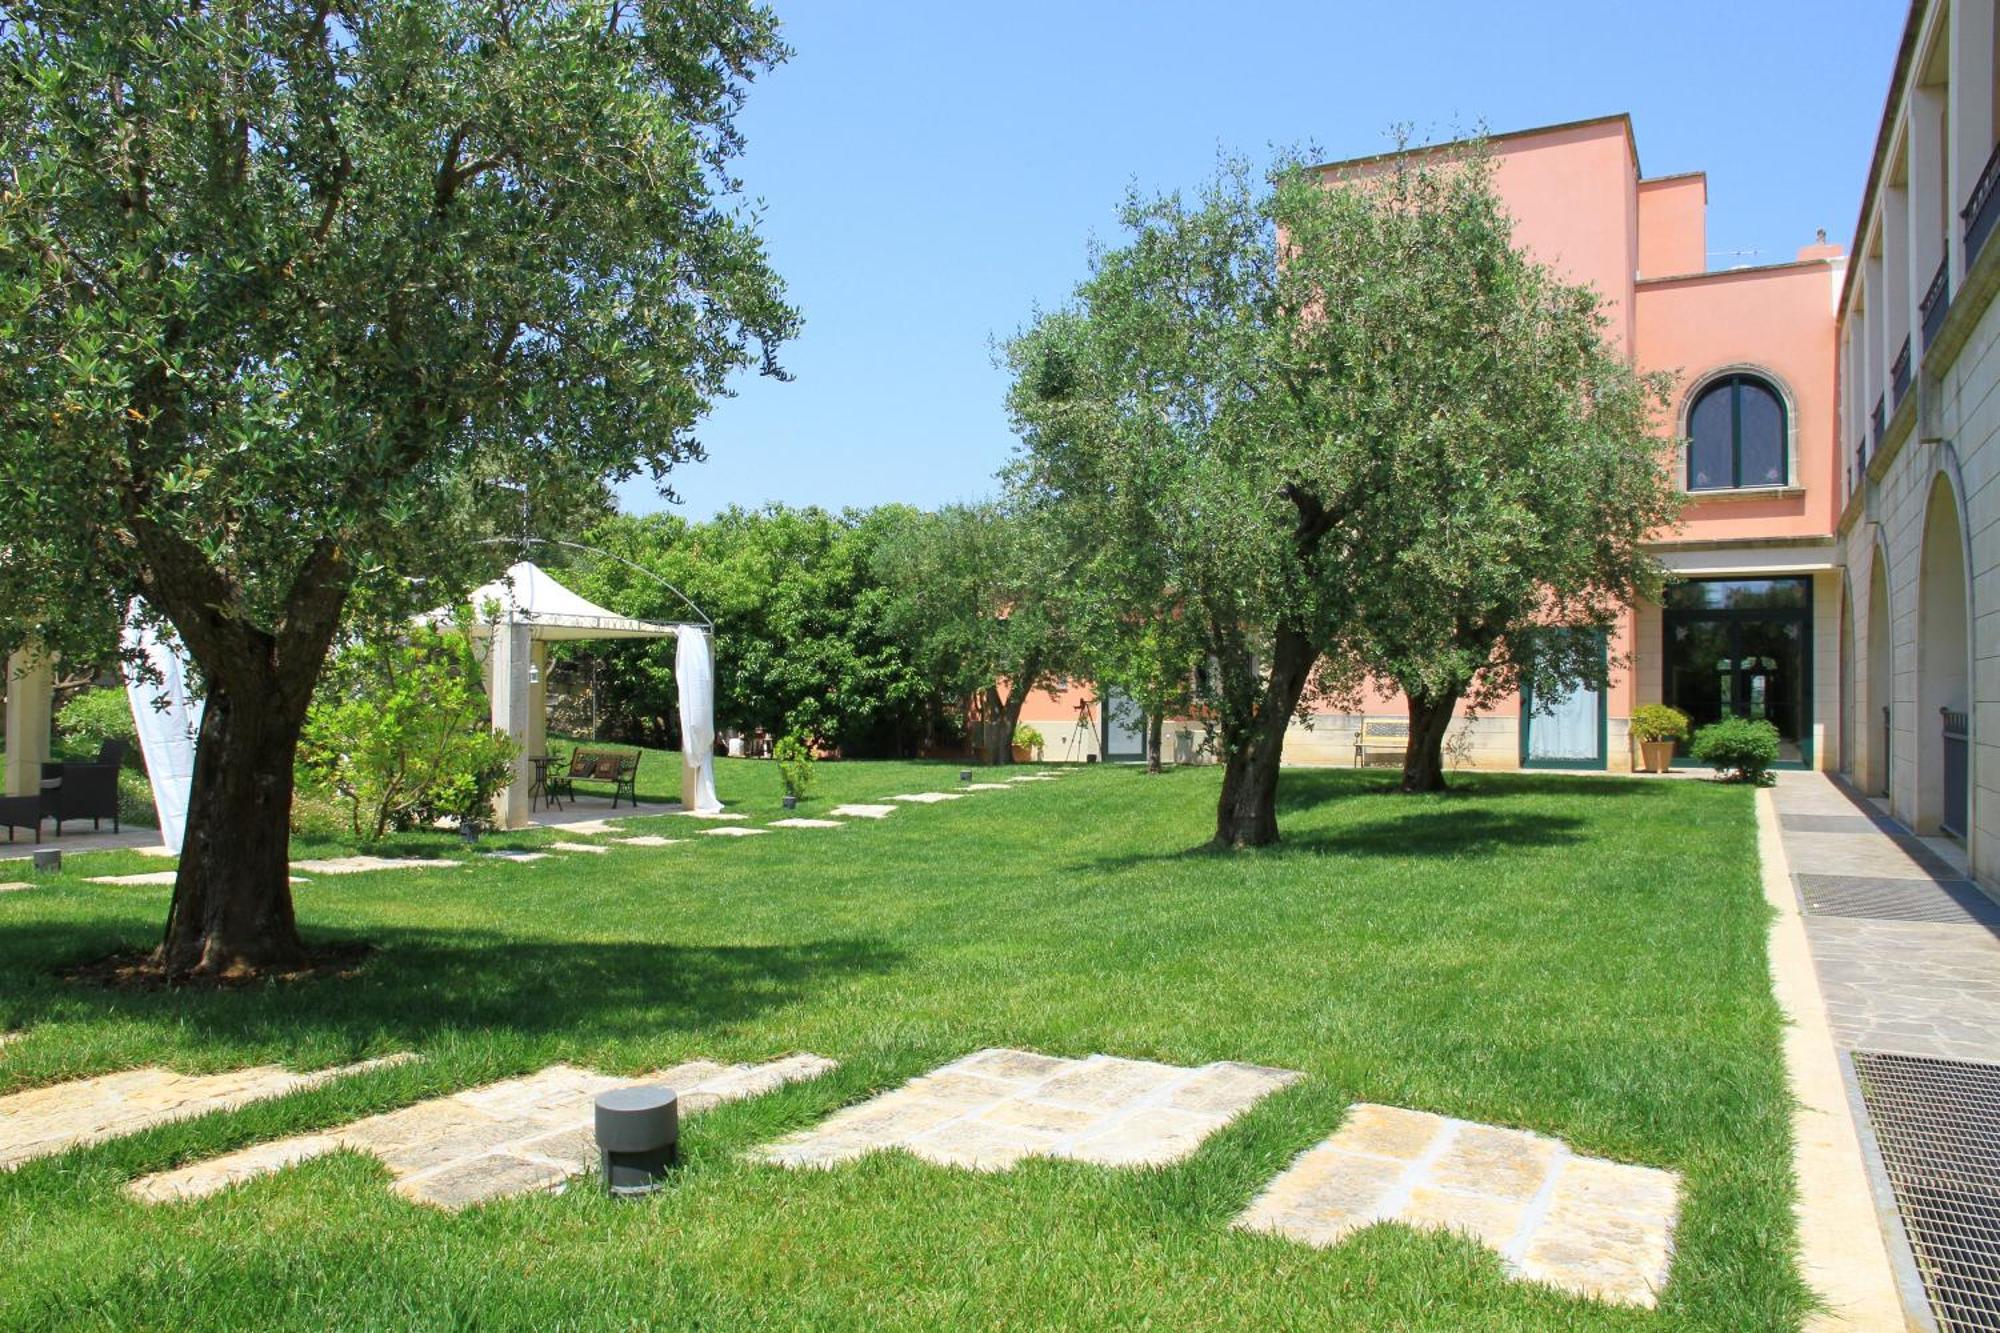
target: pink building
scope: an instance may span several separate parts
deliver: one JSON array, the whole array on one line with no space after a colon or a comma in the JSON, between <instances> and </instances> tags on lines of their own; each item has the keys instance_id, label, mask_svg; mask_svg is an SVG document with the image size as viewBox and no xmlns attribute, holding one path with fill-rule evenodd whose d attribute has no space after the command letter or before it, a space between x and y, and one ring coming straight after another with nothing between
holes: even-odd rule
<instances>
[{"instance_id":1,"label":"pink building","mask_svg":"<svg viewBox=\"0 0 2000 1333\"><path fill-rule=\"evenodd\" d=\"M1498 187L1516 221L1516 242L1570 280L1592 284L1607 301L1613 341L1644 371L1672 371L1677 383L1664 433L1676 440L1676 475L1688 498L1683 525L1659 537L1660 558L1676 577L1663 606L1634 606L1606 648L1629 667L1613 674L1609 688L1531 707L1516 698L1460 723L1451 745L1461 762L1476 767L1540 766L1621 770L1633 767L1626 727L1634 705L1662 700L1686 711L1699 726L1728 714L1768 718L1780 728L1785 762L1821 769L1838 760L1840 577L1835 538L1844 495L1836 407L1835 309L1846 269L1843 251L1819 237L1788 262L1710 271L1706 251L1707 182L1702 173L1644 176L1629 117L1619 115L1497 136L1492 140ZM1023 713L1045 736L1049 759L1134 758L1142 746L1135 711L1096 701L1089 687L1074 683L1056 694L1038 693ZM1287 762L1352 764L1363 716L1325 713L1292 728ZM1402 718L1404 701L1394 694L1369 697L1366 717ZM1329 179L1367 171L1378 159L1357 159L1323 166ZM1192 744L1189 724L1168 725L1167 756Z\"/></svg>"}]
</instances>

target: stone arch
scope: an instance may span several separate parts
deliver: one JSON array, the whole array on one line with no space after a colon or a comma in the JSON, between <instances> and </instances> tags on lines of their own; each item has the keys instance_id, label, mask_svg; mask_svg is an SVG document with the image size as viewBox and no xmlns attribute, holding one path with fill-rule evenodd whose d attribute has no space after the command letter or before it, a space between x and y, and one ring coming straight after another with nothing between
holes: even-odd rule
<instances>
[{"instance_id":1,"label":"stone arch","mask_svg":"<svg viewBox=\"0 0 2000 1333\"><path fill-rule=\"evenodd\" d=\"M1859 691L1857 727L1867 729L1867 740L1857 747L1865 757L1864 770L1854 775L1867 794L1888 796L1892 779L1892 720L1894 700L1893 645L1889 575L1886 556L1879 536L1873 548L1867 594L1863 688Z\"/></svg>"},{"instance_id":2,"label":"stone arch","mask_svg":"<svg viewBox=\"0 0 2000 1333\"><path fill-rule=\"evenodd\" d=\"M1970 712L1972 676L1970 650L1971 609L1968 551L1960 497L1949 473L1941 470L1933 479L1925 508L1918 577L1916 714L1914 756L1917 766L1913 828L1925 834L1939 830L1941 819L1947 818L1942 711Z\"/></svg>"}]
</instances>

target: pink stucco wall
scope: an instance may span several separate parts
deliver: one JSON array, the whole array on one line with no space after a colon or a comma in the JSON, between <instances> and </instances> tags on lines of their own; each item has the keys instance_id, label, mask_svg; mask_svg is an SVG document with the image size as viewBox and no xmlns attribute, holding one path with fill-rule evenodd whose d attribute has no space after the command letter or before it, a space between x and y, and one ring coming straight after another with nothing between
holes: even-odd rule
<instances>
[{"instance_id":1,"label":"pink stucco wall","mask_svg":"<svg viewBox=\"0 0 2000 1333\"><path fill-rule=\"evenodd\" d=\"M1680 539L1740 539L1831 534L1838 517L1839 465L1835 439L1835 328L1831 301L1840 276L1833 260L1819 260L1638 283L1638 367L1673 372L1678 377L1665 429L1678 436L1683 429L1687 402L1708 375L1730 368L1754 369L1777 383L1786 396L1791 419L1793 492L1761 499L1735 495L1690 500Z\"/></svg>"},{"instance_id":2,"label":"pink stucco wall","mask_svg":"<svg viewBox=\"0 0 2000 1333\"><path fill-rule=\"evenodd\" d=\"M1657 278L1704 272L1707 267L1706 226L1707 183L1705 174L1697 172L1637 182L1640 227L1637 272L1641 278Z\"/></svg>"}]
</instances>

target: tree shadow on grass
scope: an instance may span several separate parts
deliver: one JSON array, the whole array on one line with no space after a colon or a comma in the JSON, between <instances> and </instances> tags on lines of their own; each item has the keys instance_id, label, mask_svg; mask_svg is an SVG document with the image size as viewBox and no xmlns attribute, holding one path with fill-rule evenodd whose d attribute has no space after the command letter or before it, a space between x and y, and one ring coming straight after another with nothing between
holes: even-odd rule
<instances>
[{"instance_id":1,"label":"tree shadow on grass","mask_svg":"<svg viewBox=\"0 0 2000 1333\"><path fill-rule=\"evenodd\" d=\"M1305 810L1347 797L1371 796L1445 802L1461 799L1553 798L1617 802L1641 802L1661 798L1664 784L1639 778L1611 778L1540 772L1457 773L1449 775L1446 792L1420 796L1401 793L1399 769L1379 768L1324 770L1287 770L1282 774L1275 804L1280 815Z\"/></svg>"},{"instance_id":2,"label":"tree shadow on grass","mask_svg":"<svg viewBox=\"0 0 2000 1333\"><path fill-rule=\"evenodd\" d=\"M1365 858L1442 859L1497 856L1526 849L1566 846L1583 841L1586 821L1576 816L1495 810L1481 805L1453 804L1338 829L1282 831L1277 846L1234 852L1206 844L1180 851L1128 853L1092 858L1074 868L1111 872L1143 864L1241 856L1274 859L1304 856Z\"/></svg>"},{"instance_id":3,"label":"tree shadow on grass","mask_svg":"<svg viewBox=\"0 0 2000 1333\"><path fill-rule=\"evenodd\" d=\"M568 1036L594 1042L730 1027L863 975L887 973L904 963L903 952L874 939L828 939L787 945L691 946L636 940L587 941L528 939L477 931L416 931L380 928L359 932L312 931L310 945L366 941L376 949L353 975L229 991L121 991L61 980L54 972L118 949L150 946L152 939L118 937L103 925L11 928L0 942L0 1026L32 1026L44 1019L133 1021L188 1028L203 1039L266 1043L328 1037L359 1049L388 1041L420 1047L450 1033L506 1033L525 1037Z\"/></svg>"}]
</instances>

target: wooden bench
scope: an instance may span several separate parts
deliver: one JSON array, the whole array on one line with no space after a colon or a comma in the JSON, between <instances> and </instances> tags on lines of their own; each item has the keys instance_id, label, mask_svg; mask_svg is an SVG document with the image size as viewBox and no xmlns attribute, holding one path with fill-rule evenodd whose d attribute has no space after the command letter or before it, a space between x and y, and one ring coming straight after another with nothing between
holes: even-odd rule
<instances>
[{"instance_id":1,"label":"wooden bench","mask_svg":"<svg viewBox=\"0 0 2000 1333\"><path fill-rule=\"evenodd\" d=\"M578 781L606 782L612 785L612 808L616 809L621 798L627 799L636 808L636 774L641 757L640 753L579 749L572 753L567 770L549 773L545 786L547 795L556 798L574 798L574 784Z\"/></svg>"},{"instance_id":2,"label":"wooden bench","mask_svg":"<svg viewBox=\"0 0 2000 1333\"><path fill-rule=\"evenodd\" d=\"M1365 766L1369 754L1391 752L1400 755L1406 751L1409 743L1409 723L1407 718L1364 717L1355 739L1355 767Z\"/></svg>"}]
</instances>

